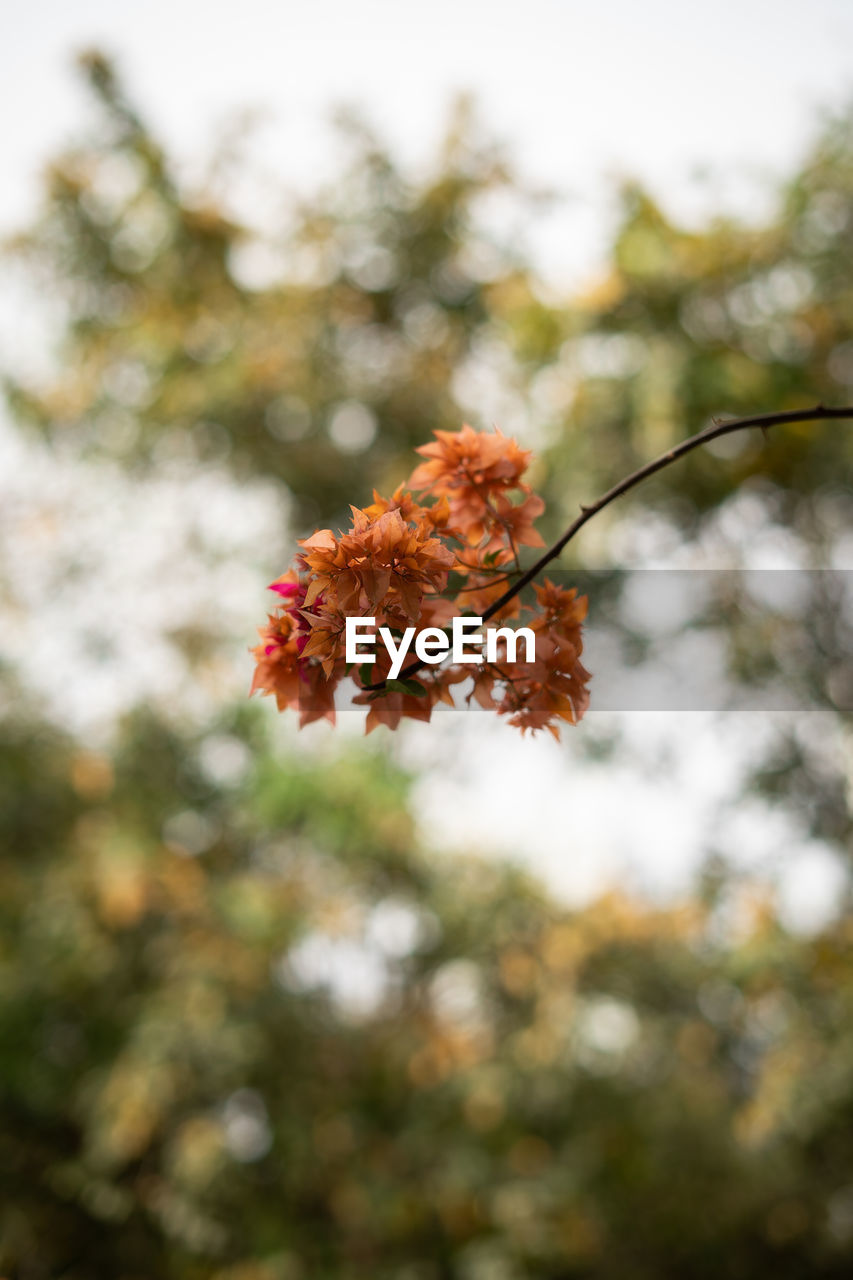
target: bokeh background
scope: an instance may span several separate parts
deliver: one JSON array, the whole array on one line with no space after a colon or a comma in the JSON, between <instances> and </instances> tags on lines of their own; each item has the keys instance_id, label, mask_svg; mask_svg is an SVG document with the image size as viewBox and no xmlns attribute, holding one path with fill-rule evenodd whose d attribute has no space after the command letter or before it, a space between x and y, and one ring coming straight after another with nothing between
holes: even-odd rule
<instances>
[{"instance_id":1,"label":"bokeh background","mask_svg":"<svg viewBox=\"0 0 853 1280\"><path fill-rule=\"evenodd\" d=\"M267 702L247 702L254 629L297 538L401 481L433 428L497 424L534 450L547 536L623 473L720 415L853 401L853 16L845 3L708 5L439 2L424 10L393 3L73 5L39 0L2 20L2 417L0 421L0 1110L0 1271L21 1280L362 1280L524 1280L848 1276L853 1264L853 972L849 571L853 566L853 429L839 422L730 438L670 469L588 528L562 566L589 584L591 670L661 671L717 670L737 710L675 713L655 694L641 711L593 684L593 711L559 743L520 737L492 716L462 711L365 739L358 711L300 733Z\"/></svg>"}]
</instances>

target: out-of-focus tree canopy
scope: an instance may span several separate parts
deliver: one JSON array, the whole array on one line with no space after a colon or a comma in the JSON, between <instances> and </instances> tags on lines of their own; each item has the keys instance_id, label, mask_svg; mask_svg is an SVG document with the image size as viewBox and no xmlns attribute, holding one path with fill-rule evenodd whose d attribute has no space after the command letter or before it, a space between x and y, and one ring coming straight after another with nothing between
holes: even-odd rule
<instances>
[{"instance_id":1,"label":"out-of-focus tree canopy","mask_svg":"<svg viewBox=\"0 0 853 1280\"><path fill-rule=\"evenodd\" d=\"M183 191L164 153L128 103L108 64L95 54L85 62L103 111L91 143L63 157L50 171L44 219L19 245L32 255L69 308L63 374L49 389L12 388L17 408L53 435L71 436L83 451L148 465L182 448L202 459L226 457L237 475L258 474L283 481L302 503L309 518L345 514L356 495L401 479L413 450L437 426L457 428L462 413L451 388L454 374L492 326L499 288L528 290L527 273L512 253L476 234L472 210L480 198L511 183L497 152L470 144L464 109L449 133L435 173L416 184L407 181L374 137L350 120L352 165L332 190L282 209L282 231L260 238L225 214L216 190Z\"/></svg>"},{"instance_id":2,"label":"out-of-focus tree canopy","mask_svg":"<svg viewBox=\"0 0 853 1280\"><path fill-rule=\"evenodd\" d=\"M498 149L478 141L466 111L460 110L432 173L414 182L364 126L349 121L351 164L332 189L283 207L281 231L258 235L226 214L227 198L213 177L206 189L184 189L160 146L129 103L109 64L94 53L83 62L103 110L86 144L60 158L49 171L43 217L16 247L30 256L50 294L68 302L62 373L49 386L22 386L6 370L15 407L54 437L69 439L83 451L150 465L181 451L227 459L236 472L280 479L323 520L339 514L375 485L395 484L410 468L410 452L437 427L457 427L473 381L502 381L540 437L551 442L546 468L554 518L715 416L849 398L853 387L853 149L847 117L829 123L804 167L779 190L776 213L763 225L744 225L724 216L689 231L672 222L642 187L626 185L608 262L584 294L561 305L545 300L519 246L485 233L479 211L490 194L524 199ZM760 437L733 442L734 457L699 453L657 483L656 500L686 528L756 475L778 485L786 517L806 520L804 499L848 474L853 457L850 431L789 427L769 450Z\"/></svg>"},{"instance_id":3,"label":"out-of-focus tree canopy","mask_svg":"<svg viewBox=\"0 0 853 1280\"><path fill-rule=\"evenodd\" d=\"M853 1018L852 940L847 922L806 943L784 934L762 897L708 895L691 906L655 912L616 895L579 914L556 908L524 875L477 861L430 861L406 812L406 780L377 754L342 755L327 778L292 756L272 755L256 716L231 717L206 737L175 733L141 712L125 725L112 757L83 748L31 717L7 724L2 757L3 945L2 1243L5 1273L21 1277L452 1277L844 1276L853 1242L851 1022Z\"/></svg>"},{"instance_id":4,"label":"out-of-focus tree canopy","mask_svg":"<svg viewBox=\"0 0 853 1280\"><path fill-rule=\"evenodd\" d=\"M583 911L567 912L518 871L472 858L430 855L409 812L409 779L377 748L344 746L333 760L276 746L267 708L222 706L200 726L137 709L105 746L75 741L5 676L0 754L0 1270L17 1280L529 1280L848 1276L853 1258L853 938L848 917L808 938L783 929L768 891L711 866L690 904L658 910L616 894ZM85 63L102 108L92 138L51 168L43 218L13 246L68 311L55 376L33 385L6 369L11 411L73 458L117 462L135 476L167 471L175 457L217 461L234 478L267 477L297 501L296 526L334 519L411 469L411 450L437 426L457 427L477 387L502 383L517 431L535 427L553 527L629 468L718 415L850 398L853 381L853 154L848 121L831 124L763 227L718 220L690 232L672 224L641 188L627 190L609 261L597 285L561 306L540 289L519 248L498 246L479 227L480 198L513 182L495 149L474 144L461 117L431 177L415 183L364 130L352 130L351 166L334 190L290 209L280 236L259 241L210 190L188 191L103 58ZM629 518L695 538L720 526L744 495L820 563L838 563L851 527L853 435L833 423L740 442L735 453L696 455L637 496ZM850 852L849 764L795 724L758 763L760 791L838 853ZM819 701L821 644L804 654Z\"/></svg>"},{"instance_id":5,"label":"out-of-focus tree canopy","mask_svg":"<svg viewBox=\"0 0 853 1280\"><path fill-rule=\"evenodd\" d=\"M597 477L614 479L719 415L745 416L764 407L780 410L821 402L849 403L853 389L853 274L849 263L853 232L853 148L848 117L828 125L802 170L780 188L775 214L766 224L745 226L722 216L689 231L672 222L643 188L627 186L622 195L622 214L606 269L586 298L567 310L567 339L530 341L528 358L547 371L546 391L557 401L551 415L557 429L549 476L559 491L576 496ZM739 438L719 455L694 453L682 468L664 475L640 501L654 501L678 524L695 534L697 521L750 481L760 480L760 493L775 485L775 515L814 539L828 520L819 499L833 501L832 519L850 518L850 488L843 483L853 464L853 435L843 427L825 433L794 425L765 442L760 435ZM574 446L571 457L561 445L560 427L570 430ZM568 401L560 413L561 391Z\"/></svg>"}]
</instances>

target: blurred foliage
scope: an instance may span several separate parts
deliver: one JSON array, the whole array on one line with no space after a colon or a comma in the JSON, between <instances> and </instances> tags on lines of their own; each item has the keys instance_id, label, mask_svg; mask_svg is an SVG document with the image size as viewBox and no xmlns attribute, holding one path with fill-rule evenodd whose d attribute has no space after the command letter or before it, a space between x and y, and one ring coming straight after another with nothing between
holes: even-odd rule
<instances>
[{"instance_id":1,"label":"blurred foliage","mask_svg":"<svg viewBox=\"0 0 853 1280\"><path fill-rule=\"evenodd\" d=\"M329 766L334 786L306 760L272 751L254 708L199 734L177 733L141 712L126 722L111 756L84 748L28 715L8 724L2 752L3 928L2 949L2 1267L15 1277L300 1277L847 1276L853 1254L853 1076L850 1071L853 933L848 921L804 943L781 930L766 896L719 886L692 905L658 912L615 895L578 914L558 908L518 871L473 860L431 860L420 850L406 806L406 780L378 753L344 754Z\"/></svg>"},{"instance_id":2,"label":"blurred foliage","mask_svg":"<svg viewBox=\"0 0 853 1280\"><path fill-rule=\"evenodd\" d=\"M464 104L447 136L436 173L417 184L407 182L377 141L353 119L342 125L351 140L352 166L333 189L289 208L280 232L261 239L225 214L213 191L181 190L162 151L127 102L108 64L94 54L84 62L104 112L91 143L63 157L49 174L47 203L42 224L18 241L69 308L62 375L47 391L8 385L18 414L90 453L151 465L182 451L203 459L225 457L238 475L257 474L285 482L302 504L302 523L348 513L349 503L378 485L397 483L411 467L411 452L437 425L457 429L461 414L451 391L452 375L490 326L498 287L528 289L526 272L511 252L475 234L472 209L489 192L510 186L509 174L494 149L469 143Z\"/></svg>"},{"instance_id":3,"label":"blurred foliage","mask_svg":"<svg viewBox=\"0 0 853 1280\"><path fill-rule=\"evenodd\" d=\"M769 894L710 868L693 904L658 911L616 894L581 912L563 910L514 868L424 851L407 805L408 779L372 746L324 757L276 748L263 709L224 710L204 731L166 723L145 709L127 718L110 749L79 743L46 721L6 679L0 751L0 1107L0 1269L15 1280L196 1280L567 1280L571 1277L848 1277L853 1261L853 935L848 917L808 939L784 932ZM500 424L547 445L543 477L555 530L573 506L710 417L849 397L853 376L853 152L848 121L832 122L764 227L723 220L689 231L671 223L645 191L628 188L606 271L584 295L557 306L516 248L483 233L478 211L489 194L516 191L504 160L458 117L431 178L410 181L371 135L351 124L351 167L334 189L291 207L278 238L254 236L211 191L187 191L104 59L91 54L85 64L102 109L92 139L52 166L43 218L13 246L67 313L56 378L27 386L7 370L7 396L16 416L76 457L117 460L134 475L188 456L280 482L299 504L297 526L331 519L411 469L411 450L437 426L458 427L471 382L501 380L516 419ZM853 441L844 427L791 429L692 458L635 497L638 522L664 518L681 538L698 536L745 494L759 507L758 524L785 526L828 563L851 526ZM851 840L849 766L796 726L761 763L761 790L839 852ZM808 661L817 699L820 644Z\"/></svg>"},{"instance_id":4,"label":"blurred foliage","mask_svg":"<svg viewBox=\"0 0 853 1280\"><path fill-rule=\"evenodd\" d=\"M802 169L779 191L776 212L761 226L719 217L692 231L674 224L643 188L626 183L608 262L582 295L559 305L539 287L517 236L511 243L485 231L482 211L495 196L517 201L517 219L536 210L497 148L478 139L467 106L460 104L431 175L412 180L364 124L345 118L351 163L332 188L282 207L281 228L260 235L227 213L227 189L182 187L167 156L129 103L109 64L93 53L82 61L102 110L89 142L59 158L49 173L43 217L14 244L68 309L60 375L47 386L21 386L7 370L7 389L19 416L78 449L135 464L161 464L176 453L226 460L238 476L256 474L283 481L303 504L303 522L333 519L378 486L394 486L411 468L411 451L437 427L458 428L466 376L503 383L518 418L551 444L545 470L555 529L582 500L716 416L849 399L853 381L853 148L847 116L829 122ZM850 491L837 485L853 464L853 437L841 427L817 430L809 425L776 430L768 446L757 433L690 457L642 496L694 533L698 519L752 479L778 486L786 518L813 536L827 517L814 503L823 496L845 507L832 518L850 520Z\"/></svg>"},{"instance_id":5,"label":"blurred foliage","mask_svg":"<svg viewBox=\"0 0 853 1280\"><path fill-rule=\"evenodd\" d=\"M548 460L554 490L580 498L598 474L609 483L717 417L850 401L853 384L853 148L849 116L830 122L802 169L778 193L775 212L764 225L744 225L725 217L712 218L704 228L687 230L673 222L641 187L626 185L609 261L599 280L566 313L567 338L534 346L536 367L554 404L557 442ZM848 524L851 513L850 488L837 483L853 470L853 438L848 430L817 432L808 426L791 426L764 440L759 433L741 436L717 451L700 450L641 496L694 536L700 520L738 489L773 495L781 508L773 514L812 539L825 530L830 500L841 504ZM562 447L561 431L570 430L575 445L571 453Z\"/></svg>"}]
</instances>

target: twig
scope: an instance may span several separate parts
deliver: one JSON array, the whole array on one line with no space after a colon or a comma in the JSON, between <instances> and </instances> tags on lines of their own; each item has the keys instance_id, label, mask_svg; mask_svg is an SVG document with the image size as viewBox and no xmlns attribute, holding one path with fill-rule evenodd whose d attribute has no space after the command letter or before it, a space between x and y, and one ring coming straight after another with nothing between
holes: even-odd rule
<instances>
[{"instance_id":1,"label":"twig","mask_svg":"<svg viewBox=\"0 0 853 1280\"><path fill-rule=\"evenodd\" d=\"M766 435L767 429L777 425L833 419L853 419L853 407L828 407L821 404L808 409L762 414L720 422L715 420L711 426L686 439L676 446L628 475L591 504L581 506L581 513L569 526L559 539L496 600L483 614L482 621L486 622L524 589L552 561L559 555L585 524L605 508L649 477L655 474L700 446L728 434L756 426ZM409 678L425 665L419 658L403 669L399 677L400 681ZM384 681L371 688L382 690Z\"/></svg>"}]
</instances>

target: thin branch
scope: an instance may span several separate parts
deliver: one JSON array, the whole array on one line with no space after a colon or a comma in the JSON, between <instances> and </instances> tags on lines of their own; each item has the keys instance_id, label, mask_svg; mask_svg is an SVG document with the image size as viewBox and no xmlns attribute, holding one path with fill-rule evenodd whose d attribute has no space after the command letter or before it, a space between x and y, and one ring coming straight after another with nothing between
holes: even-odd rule
<instances>
[{"instance_id":1,"label":"thin branch","mask_svg":"<svg viewBox=\"0 0 853 1280\"><path fill-rule=\"evenodd\" d=\"M594 516L649 477L655 474L699 447L713 440L738 431L755 427L766 433L768 428L778 425L834 419L853 419L853 407L830 407L818 405L810 409L796 410L756 415L714 423L628 475L591 504L581 507L581 512L557 541L498 598L484 613L481 621L486 622L524 589L552 561L557 558L572 539ZM402 670L398 679L408 679L425 665L423 661L417 659ZM383 682L372 687L379 690L385 686Z\"/></svg>"},{"instance_id":2,"label":"thin branch","mask_svg":"<svg viewBox=\"0 0 853 1280\"><path fill-rule=\"evenodd\" d=\"M682 442L621 480L591 505L581 507L581 513L563 534L483 615L484 622L495 614L537 576L552 560L556 558L586 523L606 507L645 480L702 445L726 435L755 426L764 431L775 425L831 419L853 419L853 407L832 408L819 405L811 409L780 412L718 422Z\"/></svg>"}]
</instances>

